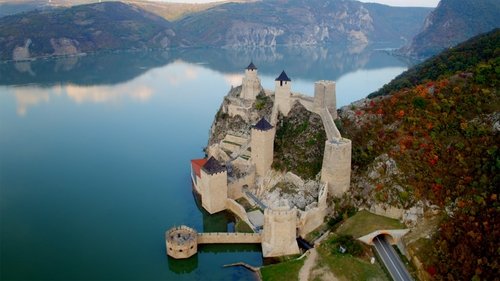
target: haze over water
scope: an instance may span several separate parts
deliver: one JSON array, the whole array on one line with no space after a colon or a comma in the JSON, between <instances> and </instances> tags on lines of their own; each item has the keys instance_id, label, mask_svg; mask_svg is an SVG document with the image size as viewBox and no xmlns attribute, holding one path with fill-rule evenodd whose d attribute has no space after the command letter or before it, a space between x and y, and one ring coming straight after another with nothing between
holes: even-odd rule
<instances>
[{"instance_id":1,"label":"haze over water","mask_svg":"<svg viewBox=\"0 0 500 281\"><path fill-rule=\"evenodd\" d=\"M202 149L207 143L209 128L223 98L231 87L240 84L243 70L251 60L256 64L264 87L274 89L274 79L284 69L292 80L292 91L312 95L315 80L335 80L337 84L337 104L341 106L364 97L404 71L407 66L402 62L381 52L336 48L313 47L240 50L193 49L184 51L102 54L83 57L0 65L0 279L7 280L253 280L253 275L241 268L221 268L225 264L242 261L257 266L262 264L260 246L203 246L196 257L186 261L176 261L166 258L164 231L175 225L186 224L200 231L227 231L232 219L224 214L209 216L198 208L191 191L189 159L203 157Z\"/></svg>"}]
</instances>

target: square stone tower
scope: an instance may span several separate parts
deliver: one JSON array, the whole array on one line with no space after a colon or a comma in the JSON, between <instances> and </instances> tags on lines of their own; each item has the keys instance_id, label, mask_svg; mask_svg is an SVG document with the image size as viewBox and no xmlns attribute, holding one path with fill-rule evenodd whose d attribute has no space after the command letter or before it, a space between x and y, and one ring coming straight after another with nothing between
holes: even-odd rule
<instances>
[{"instance_id":1,"label":"square stone tower","mask_svg":"<svg viewBox=\"0 0 500 281\"><path fill-rule=\"evenodd\" d=\"M213 214L225 210L228 189L227 182L227 172L226 168L221 165L214 157L210 157L210 158L204 165L201 169L201 192L202 206L211 214Z\"/></svg>"},{"instance_id":2,"label":"square stone tower","mask_svg":"<svg viewBox=\"0 0 500 281\"><path fill-rule=\"evenodd\" d=\"M251 158L256 167L256 174L259 176L264 176L269 169L270 171L273 160L274 146L275 128L263 117L256 125L252 127L251 132Z\"/></svg>"},{"instance_id":3,"label":"square stone tower","mask_svg":"<svg viewBox=\"0 0 500 281\"><path fill-rule=\"evenodd\" d=\"M329 111L333 118L333 119L337 119L336 102L336 85L334 81L321 80L316 82L315 81L314 100L314 106L315 110L320 110L325 108Z\"/></svg>"},{"instance_id":4,"label":"square stone tower","mask_svg":"<svg viewBox=\"0 0 500 281\"><path fill-rule=\"evenodd\" d=\"M245 70L245 75L242 80L242 89L240 97L243 99L248 100L255 101L256 97L262 90L261 82L259 78L258 79L257 67L251 62L247 68Z\"/></svg>"},{"instance_id":5,"label":"square stone tower","mask_svg":"<svg viewBox=\"0 0 500 281\"><path fill-rule=\"evenodd\" d=\"M287 75L283 69L281 74L275 80L275 105L280 113L281 112L286 117L291 109L291 79Z\"/></svg>"},{"instance_id":6,"label":"square stone tower","mask_svg":"<svg viewBox=\"0 0 500 281\"><path fill-rule=\"evenodd\" d=\"M264 221L262 241L262 249L264 257L274 257L298 254L300 251L296 239L297 229L296 231L297 223L297 209L289 209L289 207L283 207L275 210L268 208L264 210Z\"/></svg>"}]
</instances>

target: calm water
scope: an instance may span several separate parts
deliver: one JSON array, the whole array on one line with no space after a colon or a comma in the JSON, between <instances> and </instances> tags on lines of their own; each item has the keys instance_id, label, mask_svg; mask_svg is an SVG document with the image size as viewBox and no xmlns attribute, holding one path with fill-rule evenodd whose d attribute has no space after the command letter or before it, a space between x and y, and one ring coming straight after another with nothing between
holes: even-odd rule
<instances>
[{"instance_id":1,"label":"calm water","mask_svg":"<svg viewBox=\"0 0 500 281\"><path fill-rule=\"evenodd\" d=\"M406 64L380 52L317 48L290 48L284 49L222 50L200 49L164 52L107 54L65 59L0 65L0 280L253 280L253 275L241 268L222 268L222 265L241 261L258 266L262 264L260 246L202 246L198 255L187 261L170 260L165 256L164 231L174 225L187 224L201 231L227 231L231 218L224 214L209 216L199 209L191 192L189 160L202 156L210 125L223 97L232 85L240 84L242 70L252 58L258 68L265 88L272 88L274 79L284 68L292 79L294 91L312 95L314 81L322 79L337 80L338 104L344 105L367 95L406 69Z\"/></svg>"}]
</instances>

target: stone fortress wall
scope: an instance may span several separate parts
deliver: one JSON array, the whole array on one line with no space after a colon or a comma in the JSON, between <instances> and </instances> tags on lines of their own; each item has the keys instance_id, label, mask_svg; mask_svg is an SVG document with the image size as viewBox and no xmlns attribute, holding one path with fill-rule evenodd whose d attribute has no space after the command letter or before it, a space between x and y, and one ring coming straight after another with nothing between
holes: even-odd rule
<instances>
[{"instance_id":1,"label":"stone fortress wall","mask_svg":"<svg viewBox=\"0 0 500 281\"><path fill-rule=\"evenodd\" d=\"M240 116L247 122L255 119L253 105L258 94L262 92L274 99L270 123L263 117L252 128L248 137L244 131L232 135L229 131L220 143L212 145L206 150L210 158L197 175L193 175L194 190L201 194L202 206L211 214L228 209L248 224L252 225L244 208L234 200L244 197L251 201L259 200L245 189L249 187L266 186L265 181L272 173L271 166L273 161L275 132L278 113L287 116L295 102L299 102L308 110L321 116L327 136L321 173L321 183L317 201L309 205L302 211L287 205L268 207L259 202L260 208L264 210L262 234L258 233L250 236L237 233L198 234L197 243L261 243L264 257L275 257L299 253L296 237L306 235L322 224L328 211L327 200L328 195L339 196L348 190L350 183L351 155L351 141L341 136L333 120L337 117L336 108L335 81L319 81L315 83L314 98L291 92L291 81L283 70L275 82L275 93L262 89L257 73L257 68L251 63L245 72L239 97L231 89L231 95L222 107L223 113L227 113L231 116ZM226 165L221 165L213 156L224 161ZM297 185L304 185L303 181L296 176L302 182ZM238 242L240 238L247 242ZM291 174L287 179L294 178Z\"/></svg>"}]
</instances>

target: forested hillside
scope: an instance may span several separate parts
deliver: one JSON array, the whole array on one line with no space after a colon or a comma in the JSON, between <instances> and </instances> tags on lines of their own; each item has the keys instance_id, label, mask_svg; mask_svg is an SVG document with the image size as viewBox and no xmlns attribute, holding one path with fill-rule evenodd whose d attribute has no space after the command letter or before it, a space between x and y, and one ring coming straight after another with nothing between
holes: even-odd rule
<instances>
[{"instance_id":1,"label":"forested hillside","mask_svg":"<svg viewBox=\"0 0 500 281\"><path fill-rule=\"evenodd\" d=\"M365 180L371 184L370 195L378 202L383 202L408 208L421 201L439 207L439 225L431 240L426 243L427 248L420 251L420 258L429 274L440 280L497 280L499 271L498 246L500 242L500 207L498 195L500 183L500 100L498 92L500 69L500 29L465 43L417 66L399 77L385 88L384 94L391 94L370 99L362 106L348 109L355 113L341 119L343 133L353 141L353 161L354 171L355 185ZM394 161L395 165L378 166L378 170L373 170L374 164L383 155L388 159L387 163ZM394 171L390 182L373 173L387 174L390 169Z\"/></svg>"},{"instance_id":2,"label":"forested hillside","mask_svg":"<svg viewBox=\"0 0 500 281\"><path fill-rule=\"evenodd\" d=\"M370 98L391 94L404 88L412 87L424 82L438 79L443 76L448 76L459 71L465 72L474 70L478 65L486 63L493 58L498 58L499 54L500 38L500 30L498 28L490 32L475 37L469 40L443 52L425 61L401 74L377 91L367 96Z\"/></svg>"}]
</instances>

